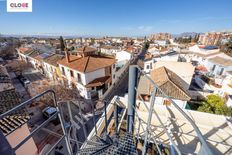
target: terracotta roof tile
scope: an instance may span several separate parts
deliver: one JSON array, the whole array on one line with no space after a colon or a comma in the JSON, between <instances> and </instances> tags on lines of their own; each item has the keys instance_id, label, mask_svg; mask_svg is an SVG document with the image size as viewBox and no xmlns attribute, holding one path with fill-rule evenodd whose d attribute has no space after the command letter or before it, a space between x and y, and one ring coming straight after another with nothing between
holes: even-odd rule
<instances>
[{"instance_id":1,"label":"terracotta roof tile","mask_svg":"<svg viewBox=\"0 0 232 155\"><path fill-rule=\"evenodd\" d=\"M11 82L8 74L6 70L1 66L0 67L0 77L4 77L0 79L0 114L2 114L16 106L20 103L20 97L18 93L15 90ZM7 135L14 131L19 127L21 126L29 120L29 116L26 113L25 109L23 108L21 109L16 111L12 114L3 118L4 119L0 119L0 130L4 133L2 134ZM7 87L5 86L8 85Z\"/></svg>"},{"instance_id":2,"label":"terracotta roof tile","mask_svg":"<svg viewBox=\"0 0 232 155\"><path fill-rule=\"evenodd\" d=\"M63 58L65 57L63 56L58 54L54 54L44 59L44 62L54 66L58 67L58 63L57 62Z\"/></svg>"},{"instance_id":3,"label":"terracotta roof tile","mask_svg":"<svg viewBox=\"0 0 232 155\"><path fill-rule=\"evenodd\" d=\"M109 45L105 45L100 48L107 49L118 49L118 47Z\"/></svg>"},{"instance_id":4,"label":"terracotta roof tile","mask_svg":"<svg viewBox=\"0 0 232 155\"><path fill-rule=\"evenodd\" d=\"M33 51L31 50L33 49L25 47L21 47L17 49L21 52L20 53L24 54L28 54Z\"/></svg>"},{"instance_id":5,"label":"terracotta roof tile","mask_svg":"<svg viewBox=\"0 0 232 155\"><path fill-rule=\"evenodd\" d=\"M151 77L152 79L159 87L164 93L172 98L182 100L190 100L191 98L189 93L188 90L185 90L186 87L183 85L186 85L186 82L173 72L168 69L164 67L160 67L151 71ZM145 94L150 95L154 87L151 83L146 77L142 76L140 79L138 89L141 94ZM160 91L159 90L156 94L156 96L162 96Z\"/></svg>"},{"instance_id":6,"label":"terracotta roof tile","mask_svg":"<svg viewBox=\"0 0 232 155\"><path fill-rule=\"evenodd\" d=\"M27 115L23 116L25 115L11 115L13 116L9 116L2 118L4 119L0 119L0 130L2 130L3 134L6 136L17 129L18 128L24 124L28 121L30 117Z\"/></svg>"},{"instance_id":7,"label":"terracotta roof tile","mask_svg":"<svg viewBox=\"0 0 232 155\"><path fill-rule=\"evenodd\" d=\"M77 49L77 52L85 53L86 52L95 52L98 50L92 47L87 46L83 46L83 47Z\"/></svg>"},{"instance_id":8,"label":"terracotta roof tile","mask_svg":"<svg viewBox=\"0 0 232 155\"><path fill-rule=\"evenodd\" d=\"M68 62L67 63L66 58L62 58L64 59L57 61L59 62L57 63L62 65L78 71L81 72L91 72L99 69L104 68L108 66L110 66L115 63L116 60L114 58L102 56L94 56L80 57L72 55L70 55L70 62Z\"/></svg>"},{"instance_id":9,"label":"terracotta roof tile","mask_svg":"<svg viewBox=\"0 0 232 155\"><path fill-rule=\"evenodd\" d=\"M129 47L127 47L125 51L127 51L131 53L135 52L136 48L135 48L131 46Z\"/></svg>"}]
</instances>

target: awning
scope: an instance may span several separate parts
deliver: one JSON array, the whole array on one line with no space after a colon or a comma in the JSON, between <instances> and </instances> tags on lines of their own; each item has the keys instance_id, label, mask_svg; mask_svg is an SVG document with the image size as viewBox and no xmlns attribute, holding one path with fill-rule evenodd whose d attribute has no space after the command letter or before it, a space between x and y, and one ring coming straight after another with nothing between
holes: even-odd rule
<instances>
[{"instance_id":1,"label":"awning","mask_svg":"<svg viewBox=\"0 0 232 155\"><path fill-rule=\"evenodd\" d=\"M92 81L85 86L87 88L95 87L104 85L106 83L110 83L112 81L111 76L107 76L103 77L97 78Z\"/></svg>"}]
</instances>

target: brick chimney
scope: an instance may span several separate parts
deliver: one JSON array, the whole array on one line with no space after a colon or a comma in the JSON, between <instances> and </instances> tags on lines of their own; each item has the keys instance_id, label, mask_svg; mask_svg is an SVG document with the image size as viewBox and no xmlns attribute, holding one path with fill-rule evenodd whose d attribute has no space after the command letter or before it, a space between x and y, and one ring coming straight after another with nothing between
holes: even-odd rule
<instances>
[{"instance_id":1,"label":"brick chimney","mask_svg":"<svg viewBox=\"0 0 232 155\"><path fill-rule=\"evenodd\" d=\"M70 62L70 58L69 53L67 49L65 49L65 54L66 62L69 63Z\"/></svg>"}]
</instances>

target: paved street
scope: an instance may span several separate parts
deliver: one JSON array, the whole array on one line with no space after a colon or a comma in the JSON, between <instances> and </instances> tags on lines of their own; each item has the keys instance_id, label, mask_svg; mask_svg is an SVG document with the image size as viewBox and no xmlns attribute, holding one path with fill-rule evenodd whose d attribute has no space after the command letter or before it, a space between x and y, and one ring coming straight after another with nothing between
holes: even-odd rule
<instances>
[{"instance_id":1,"label":"paved street","mask_svg":"<svg viewBox=\"0 0 232 155\"><path fill-rule=\"evenodd\" d=\"M71 104L72 118L74 122L76 131L73 133L76 133L76 137L78 141L83 143L88 135L92 130L94 127L94 125L97 121L101 115L103 111L101 108L101 112L97 111L97 114L94 116L90 114L81 114L79 109L79 105L77 105ZM128 78L129 66L132 64L136 64L139 58L140 56L140 58L144 55L144 51L142 52L141 52L125 66L125 70L119 78L119 79L114 85L108 92L105 97L104 100L109 101L116 95L123 96L127 93L128 89ZM51 123L48 124L48 125L33 136L33 138L39 149L43 148L47 143L53 143L57 138L58 137L50 133L51 134L47 133L50 132L49 129L57 133L62 131L60 125L56 126L55 126ZM31 106L27 107L28 112L31 117L30 121L28 122L32 130L45 121L42 114L42 108L38 105L34 105L36 106ZM11 73L10 73L12 80L13 84L15 87L17 92L20 94L22 101L27 101L30 97L27 91L27 88L24 87L20 81L16 77L13 72ZM30 70L32 71L26 72L22 75L27 78L31 83L36 83L40 81L46 80L46 79L43 75L38 72L34 70ZM67 109L66 105L62 107L62 112L67 123L71 119L66 117L69 117ZM95 117L95 122L94 122L93 117ZM84 132L84 126L86 130ZM82 103L81 104L83 107Z\"/></svg>"},{"instance_id":2,"label":"paved street","mask_svg":"<svg viewBox=\"0 0 232 155\"><path fill-rule=\"evenodd\" d=\"M120 96L124 96L127 93L128 89L129 67L130 65L137 64L138 60L140 59L144 59L144 56L146 52L147 51L143 49L140 53L133 58L135 59L132 59L128 65L127 65L125 70L119 78L119 80L115 82L114 86L110 87L104 95L104 97L100 100L103 101L103 100L108 102L112 100L112 98L116 95ZM103 104L98 108L102 108Z\"/></svg>"},{"instance_id":3,"label":"paved street","mask_svg":"<svg viewBox=\"0 0 232 155\"><path fill-rule=\"evenodd\" d=\"M55 126L54 124L50 123L48 125L34 135L33 138L39 150L43 148L47 143L53 143L56 141L57 137L53 136L55 135L48 134L47 129L54 131L56 133L60 132L62 130L61 129L60 125ZM32 132L37 126L38 126L44 122L45 120L43 117L42 110L45 105L41 104L37 104L34 106L28 106L26 107L27 111L30 116L30 121L29 119L28 124ZM27 90L16 76L14 72L10 72L9 74L13 84L16 90L19 94L21 98L21 102L23 102L31 98ZM42 74L37 71L33 69L32 69L29 71L22 75L27 78L32 84L32 82L41 81L45 79L45 78Z\"/></svg>"},{"instance_id":4,"label":"paved street","mask_svg":"<svg viewBox=\"0 0 232 155\"><path fill-rule=\"evenodd\" d=\"M26 89L23 85L15 75L15 74L14 72L10 72L9 74L12 81L12 83L15 88L16 92L18 92L21 98L21 102L23 102L29 99L30 99L30 95L28 93Z\"/></svg>"},{"instance_id":5,"label":"paved street","mask_svg":"<svg viewBox=\"0 0 232 155\"><path fill-rule=\"evenodd\" d=\"M29 73L26 73L22 75L25 77L31 82L39 81L45 79L45 76L43 75L39 72L33 72Z\"/></svg>"},{"instance_id":6,"label":"paved street","mask_svg":"<svg viewBox=\"0 0 232 155\"><path fill-rule=\"evenodd\" d=\"M64 118L66 122L70 122L69 121L73 122L74 128L77 130L72 132L76 133L76 137L79 142L83 143L86 139L88 135L92 130L94 126L94 122L93 118L94 116L96 121L97 121L101 113L95 116L87 114L83 112L80 112L79 105L76 103L70 102L70 107L71 117L68 110L68 105L66 102L62 102L61 104L60 102L61 108L61 113L62 113ZM73 137L72 137L73 139L75 138ZM85 134L86 131L86 136ZM82 122L83 120L83 124ZM85 127L85 131L84 129ZM73 135L72 133L71 135Z\"/></svg>"}]
</instances>

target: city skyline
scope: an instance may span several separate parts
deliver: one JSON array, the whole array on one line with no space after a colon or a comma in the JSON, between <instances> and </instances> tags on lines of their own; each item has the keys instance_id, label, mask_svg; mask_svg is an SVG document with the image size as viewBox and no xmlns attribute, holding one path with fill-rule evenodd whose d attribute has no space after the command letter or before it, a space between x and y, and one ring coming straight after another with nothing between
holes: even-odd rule
<instances>
[{"instance_id":1,"label":"city skyline","mask_svg":"<svg viewBox=\"0 0 232 155\"><path fill-rule=\"evenodd\" d=\"M164 1L151 1L141 2L137 0L124 2L123 0L109 2L105 0L99 1L77 1L71 0L67 2L63 1L47 1L43 0L37 1L33 0L33 13L10 13L6 12L6 1L0 1L0 20L3 21L0 25L0 34L17 35L40 35L57 36L61 35L68 36L142 36L160 32L168 32L174 34L178 34L184 32L202 32L215 31L232 30L232 12L230 8L232 2L228 0L224 0L222 4L215 0L214 1L204 0L203 2L198 0L194 1Z\"/></svg>"}]
</instances>

